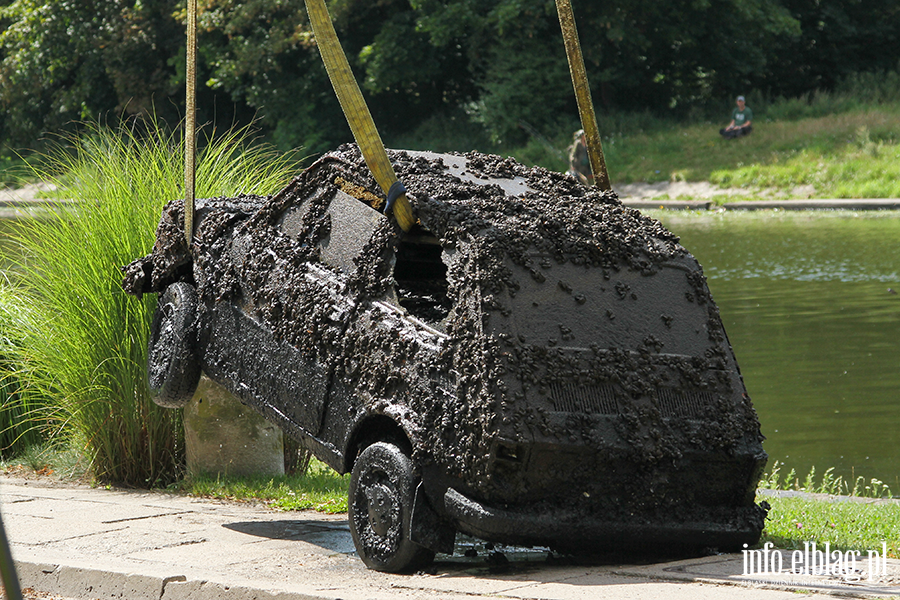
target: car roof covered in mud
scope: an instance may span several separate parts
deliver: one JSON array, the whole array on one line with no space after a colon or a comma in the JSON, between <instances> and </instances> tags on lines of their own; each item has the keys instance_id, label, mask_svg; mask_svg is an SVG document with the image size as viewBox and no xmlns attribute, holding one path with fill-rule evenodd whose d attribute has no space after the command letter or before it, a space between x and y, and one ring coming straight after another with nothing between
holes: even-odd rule
<instances>
[{"instance_id":1,"label":"car roof covered in mud","mask_svg":"<svg viewBox=\"0 0 900 600\"><path fill-rule=\"evenodd\" d=\"M513 159L473 152L455 155L439 155L425 152L389 151L395 170L408 191L421 229L437 237L445 249L469 244L481 263L482 285L495 288L515 286L516 282L502 265L504 257L536 274L538 267L531 258L536 255L551 257L557 262L611 269L628 268L650 273L671 258L687 254L678 244L678 238L656 221L620 204L614 192L581 186L573 178L539 167L525 167ZM207 221L204 239L212 243L210 234L225 232L225 225L257 213L253 220L262 226L300 200L310 201L312 213L318 204L321 211L339 189L380 210L385 202L356 145L348 144L324 156L283 190L272 197L245 196L199 200L200 219L219 212ZM190 276L183 268L191 259L180 232L184 212L180 202L171 202L164 211L152 255L128 267L124 287L130 293L159 292L173 280ZM368 292L376 292L386 283L376 276L365 282ZM384 223L385 237L399 237L399 228ZM315 234L327 235L328 223Z\"/></svg>"}]
</instances>

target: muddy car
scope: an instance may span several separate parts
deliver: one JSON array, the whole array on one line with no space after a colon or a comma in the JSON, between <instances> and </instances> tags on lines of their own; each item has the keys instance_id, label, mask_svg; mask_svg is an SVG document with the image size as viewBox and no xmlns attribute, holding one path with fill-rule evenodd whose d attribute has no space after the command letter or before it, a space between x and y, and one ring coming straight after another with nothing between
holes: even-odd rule
<instances>
[{"instance_id":1,"label":"muddy car","mask_svg":"<svg viewBox=\"0 0 900 600\"><path fill-rule=\"evenodd\" d=\"M595 552L626 549L690 552L705 548L730 549L757 542L766 512L753 501L765 460L758 421L699 264L661 224L621 205L613 193L584 187L566 176L494 156L391 152L392 163L408 191L419 221L405 234L382 212L384 199L354 145L320 159L275 196L198 200L192 247L184 242L182 202L169 203L163 214L152 254L129 265L124 287L132 293L160 293L150 344L150 383L159 403L176 408L191 398L201 370L298 439L338 473L350 472L349 521L359 555L370 568L395 572L422 567L438 552L451 553L456 531L497 542L548 546L564 551Z\"/></svg>"}]
</instances>

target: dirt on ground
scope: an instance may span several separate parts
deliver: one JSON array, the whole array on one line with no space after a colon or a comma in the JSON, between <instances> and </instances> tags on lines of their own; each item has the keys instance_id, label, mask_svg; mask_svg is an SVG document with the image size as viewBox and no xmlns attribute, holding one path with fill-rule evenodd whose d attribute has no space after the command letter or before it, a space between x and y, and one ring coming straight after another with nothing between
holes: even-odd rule
<instances>
[{"instance_id":1,"label":"dirt on ground","mask_svg":"<svg viewBox=\"0 0 900 600\"><path fill-rule=\"evenodd\" d=\"M737 197L750 196L777 199L795 198L800 199L806 199L814 197L816 193L815 187L811 185L797 186L788 191L769 189L743 188L723 188L707 181L690 182L684 181L665 181L652 183L644 182L638 182L627 184L618 184L613 186L621 199L650 199L664 196L671 200L688 199L708 199L716 197Z\"/></svg>"},{"instance_id":2,"label":"dirt on ground","mask_svg":"<svg viewBox=\"0 0 900 600\"><path fill-rule=\"evenodd\" d=\"M43 196L56 190L56 186L46 182L40 182L36 183L30 183L18 188L6 188L0 189L0 202L13 203L22 203L39 202L44 200Z\"/></svg>"}]
</instances>

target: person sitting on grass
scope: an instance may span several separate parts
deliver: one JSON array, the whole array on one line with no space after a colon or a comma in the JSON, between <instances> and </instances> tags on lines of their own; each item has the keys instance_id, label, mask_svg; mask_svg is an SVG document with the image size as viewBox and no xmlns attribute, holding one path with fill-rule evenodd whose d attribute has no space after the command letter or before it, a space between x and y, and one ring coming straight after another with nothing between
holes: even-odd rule
<instances>
[{"instance_id":1,"label":"person sitting on grass","mask_svg":"<svg viewBox=\"0 0 900 600\"><path fill-rule=\"evenodd\" d=\"M720 130L720 134L727 139L731 139L747 135L752 132L752 124L753 114L751 109L745 106L745 100L744 96L738 96L736 102L738 107L733 110L733 117L729 125L725 128Z\"/></svg>"}]
</instances>

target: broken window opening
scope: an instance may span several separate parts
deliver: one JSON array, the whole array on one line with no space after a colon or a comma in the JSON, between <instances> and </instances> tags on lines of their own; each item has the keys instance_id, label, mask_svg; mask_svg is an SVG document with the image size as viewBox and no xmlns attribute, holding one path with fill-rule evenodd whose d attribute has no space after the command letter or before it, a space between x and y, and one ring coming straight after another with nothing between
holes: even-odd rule
<instances>
[{"instance_id":1,"label":"broken window opening","mask_svg":"<svg viewBox=\"0 0 900 600\"><path fill-rule=\"evenodd\" d=\"M416 317L431 323L438 323L447 317L451 307L448 295L447 266L442 260L442 248L437 238L423 230L404 237L397 249L394 270L394 278L397 284L397 293L400 306Z\"/></svg>"}]
</instances>

